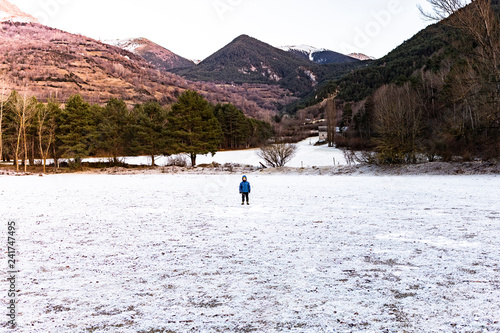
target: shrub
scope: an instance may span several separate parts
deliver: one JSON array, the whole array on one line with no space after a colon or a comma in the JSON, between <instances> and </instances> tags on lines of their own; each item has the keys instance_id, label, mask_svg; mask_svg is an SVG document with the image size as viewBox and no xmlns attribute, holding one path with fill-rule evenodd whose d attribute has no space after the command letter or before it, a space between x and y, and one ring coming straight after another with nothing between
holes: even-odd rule
<instances>
[{"instance_id":1,"label":"shrub","mask_svg":"<svg viewBox=\"0 0 500 333\"><path fill-rule=\"evenodd\" d=\"M174 155L176 156L172 156L168 157L167 162L167 166L171 166L186 167L187 165L187 157L184 155Z\"/></svg>"},{"instance_id":2,"label":"shrub","mask_svg":"<svg viewBox=\"0 0 500 333\"><path fill-rule=\"evenodd\" d=\"M262 147L257 153L258 156L263 159L268 166L277 168L278 167L283 167L295 156L298 149L297 145L288 143L279 143Z\"/></svg>"}]
</instances>

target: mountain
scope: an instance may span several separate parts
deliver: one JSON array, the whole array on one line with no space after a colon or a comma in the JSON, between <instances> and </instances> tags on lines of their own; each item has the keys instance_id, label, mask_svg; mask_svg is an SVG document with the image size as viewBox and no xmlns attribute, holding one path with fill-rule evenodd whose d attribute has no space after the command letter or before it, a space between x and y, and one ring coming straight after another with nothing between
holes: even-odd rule
<instances>
[{"instance_id":1,"label":"mountain","mask_svg":"<svg viewBox=\"0 0 500 333\"><path fill-rule=\"evenodd\" d=\"M347 56L363 61L372 60L375 60L375 58L361 53L351 53Z\"/></svg>"},{"instance_id":2,"label":"mountain","mask_svg":"<svg viewBox=\"0 0 500 333\"><path fill-rule=\"evenodd\" d=\"M346 101L362 101L383 85L394 83L400 84L415 79L414 74L423 70L427 71L438 72L443 69L454 67L456 63L464 62L464 54L475 52L472 49L466 50L456 46L459 41L464 41L464 34L457 29L451 27L445 20L429 26L416 34L382 58L371 62L364 68L358 69L338 80L333 80L328 84L323 85L315 94L314 100L310 101L306 104L312 104L325 98L336 90L338 99ZM491 4L496 12L500 16L500 0L492 0ZM475 43L469 41L471 48Z\"/></svg>"},{"instance_id":3,"label":"mountain","mask_svg":"<svg viewBox=\"0 0 500 333\"><path fill-rule=\"evenodd\" d=\"M169 73L160 73L142 58L129 52L80 35L76 35L34 23L17 23L9 22L0 23L0 69L9 89L24 90L24 85L28 84L28 90L38 98L44 100L53 95L64 101L72 94L79 93L90 102L103 103L112 97L121 98L131 104L148 99L175 100L176 89L183 84L182 80Z\"/></svg>"},{"instance_id":4,"label":"mountain","mask_svg":"<svg viewBox=\"0 0 500 333\"><path fill-rule=\"evenodd\" d=\"M438 57L442 50L449 46L448 38L454 31L444 24L434 24L421 31L388 54L380 59L367 62L366 66L350 73L341 79L333 80L321 87L315 93L313 99L304 104L312 105L322 101L334 92L338 93L338 99L346 101L360 101L368 97L380 87L385 84L406 82L416 71L432 64L433 58Z\"/></svg>"},{"instance_id":5,"label":"mountain","mask_svg":"<svg viewBox=\"0 0 500 333\"><path fill-rule=\"evenodd\" d=\"M189 79L200 81L214 81L239 84L244 83L279 84L290 90L296 91L305 87L312 88L316 81L312 68L313 62L296 56L255 39L246 35L242 35L194 67L183 70L173 71Z\"/></svg>"},{"instance_id":6,"label":"mountain","mask_svg":"<svg viewBox=\"0 0 500 333\"><path fill-rule=\"evenodd\" d=\"M304 45L300 45L298 46L284 46L279 48L283 50L291 53L314 62L318 64L332 64L351 63L361 59L353 59L353 57L347 56L340 53L325 49Z\"/></svg>"},{"instance_id":7,"label":"mountain","mask_svg":"<svg viewBox=\"0 0 500 333\"><path fill-rule=\"evenodd\" d=\"M129 106L149 100L156 100L163 104L172 104L182 92L188 89L197 91L213 103L232 103L244 111L247 115L265 118L273 115L277 112L276 105L285 105L294 100L289 91L276 86L234 86L192 82L172 73L158 69L139 56L126 50L79 35L72 34L35 23L21 23L9 21L0 23L0 84L7 94L12 90L25 91L42 101L55 97L63 103L73 94L81 94L83 98L92 103L104 104L111 98L123 99Z\"/></svg>"},{"instance_id":8,"label":"mountain","mask_svg":"<svg viewBox=\"0 0 500 333\"><path fill-rule=\"evenodd\" d=\"M0 22L15 22L34 23L38 23L38 20L34 17L23 12L16 6L5 0L0 0Z\"/></svg>"},{"instance_id":9,"label":"mountain","mask_svg":"<svg viewBox=\"0 0 500 333\"><path fill-rule=\"evenodd\" d=\"M196 64L192 61L184 58L153 42L145 38L132 38L130 39L115 40L109 41L104 41L107 43L122 48L142 57L158 69L169 70L176 68L184 68L191 67Z\"/></svg>"},{"instance_id":10,"label":"mountain","mask_svg":"<svg viewBox=\"0 0 500 333\"><path fill-rule=\"evenodd\" d=\"M301 111L301 115L326 113L321 103L326 99L335 100L338 113L342 113L341 123L348 124L348 139L341 143L353 149L360 150L370 149L375 153L369 157L375 163L385 164L418 163L425 161L496 161L500 156L500 68L497 63L500 56L500 0L472 1L443 20L421 31L379 60L367 62L367 67L353 72L339 80L333 81L316 92L311 103L303 103L311 108Z\"/></svg>"},{"instance_id":11,"label":"mountain","mask_svg":"<svg viewBox=\"0 0 500 333\"><path fill-rule=\"evenodd\" d=\"M325 77L338 77L351 71L353 67L345 64L335 67L323 67L305 57L282 50L246 35L241 35L196 66L186 69L172 70L190 80L219 82L240 84L251 83L278 85L285 89L292 91L295 95L299 96L309 92ZM354 59L353 64L358 63Z\"/></svg>"}]
</instances>

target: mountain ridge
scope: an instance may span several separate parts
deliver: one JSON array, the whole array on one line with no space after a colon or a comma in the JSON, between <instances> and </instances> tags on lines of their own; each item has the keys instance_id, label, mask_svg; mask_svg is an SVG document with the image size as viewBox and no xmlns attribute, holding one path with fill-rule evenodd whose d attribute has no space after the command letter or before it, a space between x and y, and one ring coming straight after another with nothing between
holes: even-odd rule
<instances>
[{"instance_id":1,"label":"mountain ridge","mask_svg":"<svg viewBox=\"0 0 500 333\"><path fill-rule=\"evenodd\" d=\"M176 68L185 68L195 66L194 62L183 57L148 39L143 37L135 38L121 39L102 41L108 44L119 47L142 57L156 67L167 71Z\"/></svg>"},{"instance_id":2,"label":"mountain ridge","mask_svg":"<svg viewBox=\"0 0 500 333\"><path fill-rule=\"evenodd\" d=\"M376 60L376 58L372 57L362 53L351 53L346 56L348 56L362 61L371 60Z\"/></svg>"},{"instance_id":3,"label":"mountain ridge","mask_svg":"<svg viewBox=\"0 0 500 333\"><path fill-rule=\"evenodd\" d=\"M283 46L279 48L285 51L307 59L318 64L334 64L351 63L361 59L359 59L330 50L323 48L317 48L312 46L306 45L295 45L291 46Z\"/></svg>"}]
</instances>

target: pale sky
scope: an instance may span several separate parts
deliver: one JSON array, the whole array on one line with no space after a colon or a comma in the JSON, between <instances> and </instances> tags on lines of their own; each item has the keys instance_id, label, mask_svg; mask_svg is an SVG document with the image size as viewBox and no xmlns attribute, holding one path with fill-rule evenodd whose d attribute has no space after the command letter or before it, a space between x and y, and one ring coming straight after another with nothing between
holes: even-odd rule
<instances>
[{"instance_id":1,"label":"pale sky","mask_svg":"<svg viewBox=\"0 0 500 333\"><path fill-rule=\"evenodd\" d=\"M44 24L73 33L79 33L92 38L104 40L137 37L145 37L178 54L189 59L202 60L226 45L241 34L245 34L277 47L287 45L298 45L303 44L344 53L358 52L379 58L386 54L429 24L421 16L416 4L426 5L426 0L220 0L36 0L8 0L22 10L36 17Z\"/></svg>"}]
</instances>

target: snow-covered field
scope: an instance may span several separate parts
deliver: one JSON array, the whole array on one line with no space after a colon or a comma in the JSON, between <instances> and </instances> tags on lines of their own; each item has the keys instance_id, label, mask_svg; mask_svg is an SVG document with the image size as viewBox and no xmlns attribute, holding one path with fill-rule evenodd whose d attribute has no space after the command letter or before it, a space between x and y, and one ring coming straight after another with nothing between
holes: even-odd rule
<instances>
[{"instance_id":1,"label":"snow-covered field","mask_svg":"<svg viewBox=\"0 0 500 333\"><path fill-rule=\"evenodd\" d=\"M268 175L256 172L248 175L253 188L249 206L241 206L237 189L241 175L64 175L13 177L0 176L0 213L4 238L7 234L7 222L13 220L18 224L19 311L17 332L406 332L500 332L500 178L496 176L320 176ZM2 300L7 301L5 268L1 273ZM3 249L0 255L3 268L8 263Z\"/></svg>"},{"instance_id":2,"label":"snow-covered field","mask_svg":"<svg viewBox=\"0 0 500 333\"><path fill-rule=\"evenodd\" d=\"M302 141L297 144L298 148L296 155L287 165L289 167L314 167L327 166L340 165L346 165L347 163L341 150L329 147L325 145L321 146L313 146L318 141L319 137L313 137ZM215 162L220 164L235 163L242 165L259 166L259 162L265 162L256 155L258 149L249 149L245 150L225 151L217 152L213 157L211 154L205 155L197 155L197 164L208 164ZM122 158L122 161L131 165L147 165L151 164L151 158L146 156L139 156L137 157L128 157ZM154 163L159 166L164 166L168 164L169 158L164 156L157 156ZM85 160L92 162L105 161L105 158L91 158ZM185 159L189 162L188 158Z\"/></svg>"}]
</instances>

